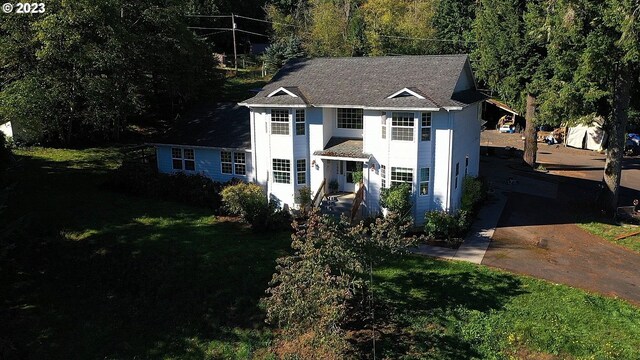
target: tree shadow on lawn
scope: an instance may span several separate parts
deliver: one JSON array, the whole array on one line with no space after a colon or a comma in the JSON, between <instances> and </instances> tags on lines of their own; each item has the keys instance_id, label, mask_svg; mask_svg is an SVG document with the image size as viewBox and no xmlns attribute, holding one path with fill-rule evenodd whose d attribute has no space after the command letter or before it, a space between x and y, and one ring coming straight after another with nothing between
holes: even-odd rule
<instances>
[{"instance_id":1,"label":"tree shadow on lawn","mask_svg":"<svg viewBox=\"0 0 640 360\"><path fill-rule=\"evenodd\" d=\"M275 268L275 259L285 254L290 244L290 234L254 234L238 223L217 221L208 211L167 202L131 197L106 191L99 187L102 171L74 167L75 161L52 162L36 158L26 159L22 169L16 171L16 178L31 176L18 184L7 211L13 219L27 219L9 242L0 243L9 250L2 255L0 271L0 301L4 310L0 310L0 345L6 343L19 358L36 359L56 358L73 359L108 358L203 358L207 355L224 357L235 352L246 353L268 344L270 338L258 303Z\"/></svg>"},{"instance_id":2,"label":"tree shadow on lawn","mask_svg":"<svg viewBox=\"0 0 640 360\"><path fill-rule=\"evenodd\" d=\"M376 300L376 326L380 332L378 342L378 352L390 358L413 357L424 357L448 359L455 358L467 358L480 356L473 344L463 338L456 323L464 322L463 313L467 310L475 310L483 312L501 309L513 297L525 293L520 280L516 277L506 274L475 267L467 264L453 263L413 256L392 259L380 270L375 272L373 280ZM363 353L371 353L371 337L367 343L360 343Z\"/></svg>"},{"instance_id":3,"label":"tree shadow on lawn","mask_svg":"<svg viewBox=\"0 0 640 360\"><path fill-rule=\"evenodd\" d=\"M12 304L3 323L10 328L9 336L33 358L61 357L66 358L143 357L155 354L183 356L193 341L219 340L225 342L239 341L234 329L248 329L252 333L247 335L250 341L262 342L263 315L257 305L262 296L275 266L275 260L289 244L288 236L256 236L241 229L237 224L219 223L203 226L190 226L184 221L156 230L149 225L134 223L106 230L78 241L61 238L43 239L13 259L8 302Z\"/></svg>"}]
</instances>

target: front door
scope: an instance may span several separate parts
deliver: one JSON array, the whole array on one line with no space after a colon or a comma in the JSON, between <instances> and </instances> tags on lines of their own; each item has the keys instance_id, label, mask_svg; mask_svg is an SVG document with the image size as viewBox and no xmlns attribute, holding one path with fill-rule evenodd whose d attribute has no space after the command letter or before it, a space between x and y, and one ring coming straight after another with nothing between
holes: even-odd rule
<instances>
[{"instance_id":1,"label":"front door","mask_svg":"<svg viewBox=\"0 0 640 360\"><path fill-rule=\"evenodd\" d=\"M353 179L353 173L357 171L362 171L362 164L358 162L352 161L344 161L345 165L345 176L344 191L349 192L355 192L355 183Z\"/></svg>"}]
</instances>

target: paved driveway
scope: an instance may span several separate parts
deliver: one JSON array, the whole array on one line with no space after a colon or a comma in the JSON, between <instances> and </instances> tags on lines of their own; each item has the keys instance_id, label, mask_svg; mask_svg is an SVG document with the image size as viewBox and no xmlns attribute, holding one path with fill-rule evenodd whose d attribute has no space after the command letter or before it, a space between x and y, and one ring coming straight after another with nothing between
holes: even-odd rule
<instances>
[{"instance_id":1,"label":"paved driveway","mask_svg":"<svg viewBox=\"0 0 640 360\"><path fill-rule=\"evenodd\" d=\"M543 144L538 158L551 172L547 174L520 171L518 158L504 159L499 149L496 156L484 157L481 166L481 172L491 181L500 183L511 178L507 191L508 199L488 250L483 260L483 264L537 277L607 295L624 298L640 306L640 254L618 246L582 230L574 224L578 216L586 211L595 198L599 179L602 175L603 157L587 153L547 150ZM624 194L627 199L636 195L640 178L640 171L631 161L623 175Z\"/></svg>"}]
</instances>

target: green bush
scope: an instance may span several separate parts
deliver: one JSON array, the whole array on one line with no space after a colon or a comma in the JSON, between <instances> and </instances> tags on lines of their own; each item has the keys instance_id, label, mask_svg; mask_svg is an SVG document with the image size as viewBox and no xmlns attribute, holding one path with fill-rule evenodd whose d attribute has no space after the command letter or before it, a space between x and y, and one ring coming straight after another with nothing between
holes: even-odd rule
<instances>
[{"instance_id":1,"label":"green bush","mask_svg":"<svg viewBox=\"0 0 640 360\"><path fill-rule=\"evenodd\" d=\"M357 170L359 171L355 171L352 173L352 177L353 183L357 183L355 184L362 182L363 178L363 171L361 170Z\"/></svg>"},{"instance_id":2,"label":"green bush","mask_svg":"<svg viewBox=\"0 0 640 360\"><path fill-rule=\"evenodd\" d=\"M483 181L478 178L475 178L470 176L466 176L463 181L462 188L461 208L462 210L471 212L475 211L480 203L485 199L486 195L486 188Z\"/></svg>"},{"instance_id":3,"label":"green bush","mask_svg":"<svg viewBox=\"0 0 640 360\"><path fill-rule=\"evenodd\" d=\"M303 186L297 191L295 199L296 203L300 205L300 209L304 212L310 207L312 199L312 194L311 189L307 186Z\"/></svg>"},{"instance_id":4,"label":"green bush","mask_svg":"<svg viewBox=\"0 0 640 360\"><path fill-rule=\"evenodd\" d=\"M450 242L455 238L463 237L470 227L470 217L468 211L461 210L453 214L445 211L430 211L425 213L425 222L424 229L427 236L431 238L446 240Z\"/></svg>"},{"instance_id":5,"label":"green bush","mask_svg":"<svg viewBox=\"0 0 640 360\"><path fill-rule=\"evenodd\" d=\"M409 212L412 206L411 199L411 185L407 183L402 183L398 184L395 184L389 188L382 189L380 201L380 206L387 209L388 211L403 215Z\"/></svg>"},{"instance_id":6,"label":"green bush","mask_svg":"<svg viewBox=\"0 0 640 360\"><path fill-rule=\"evenodd\" d=\"M225 185L235 183L240 180L233 180L227 183L216 182L204 175L188 175L183 173L169 174L159 173L155 167L141 164L125 163L112 174L105 185L112 190L134 195L143 196L184 203L190 205L213 209L216 214L224 213L220 192Z\"/></svg>"},{"instance_id":7,"label":"green bush","mask_svg":"<svg viewBox=\"0 0 640 360\"><path fill-rule=\"evenodd\" d=\"M252 229L256 232L274 230L282 230L288 228L291 222L291 218L289 213L281 209L273 202L268 201L262 189L259 185L248 183L238 183L227 186L222 190L221 195L226 209L233 214L241 216L244 221L251 225Z\"/></svg>"}]
</instances>

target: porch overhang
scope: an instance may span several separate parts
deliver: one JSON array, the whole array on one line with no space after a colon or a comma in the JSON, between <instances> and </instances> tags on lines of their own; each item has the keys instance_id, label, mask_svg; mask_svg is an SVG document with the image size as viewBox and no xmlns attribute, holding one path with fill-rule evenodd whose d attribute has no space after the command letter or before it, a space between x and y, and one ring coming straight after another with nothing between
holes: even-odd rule
<instances>
[{"instance_id":1,"label":"porch overhang","mask_svg":"<svg viewBox=\"0 0 640 360\"><path fill-rule=\"evenodd\" d=\"M363 152L363 143L362 139L347 138L339 137L332 137L325 146L324 150L316 151L312 154L319 157L322 159L336 160L353 161L361 161L365 162L370 159L371 155Z\"/></svg>"}]
</instances>

